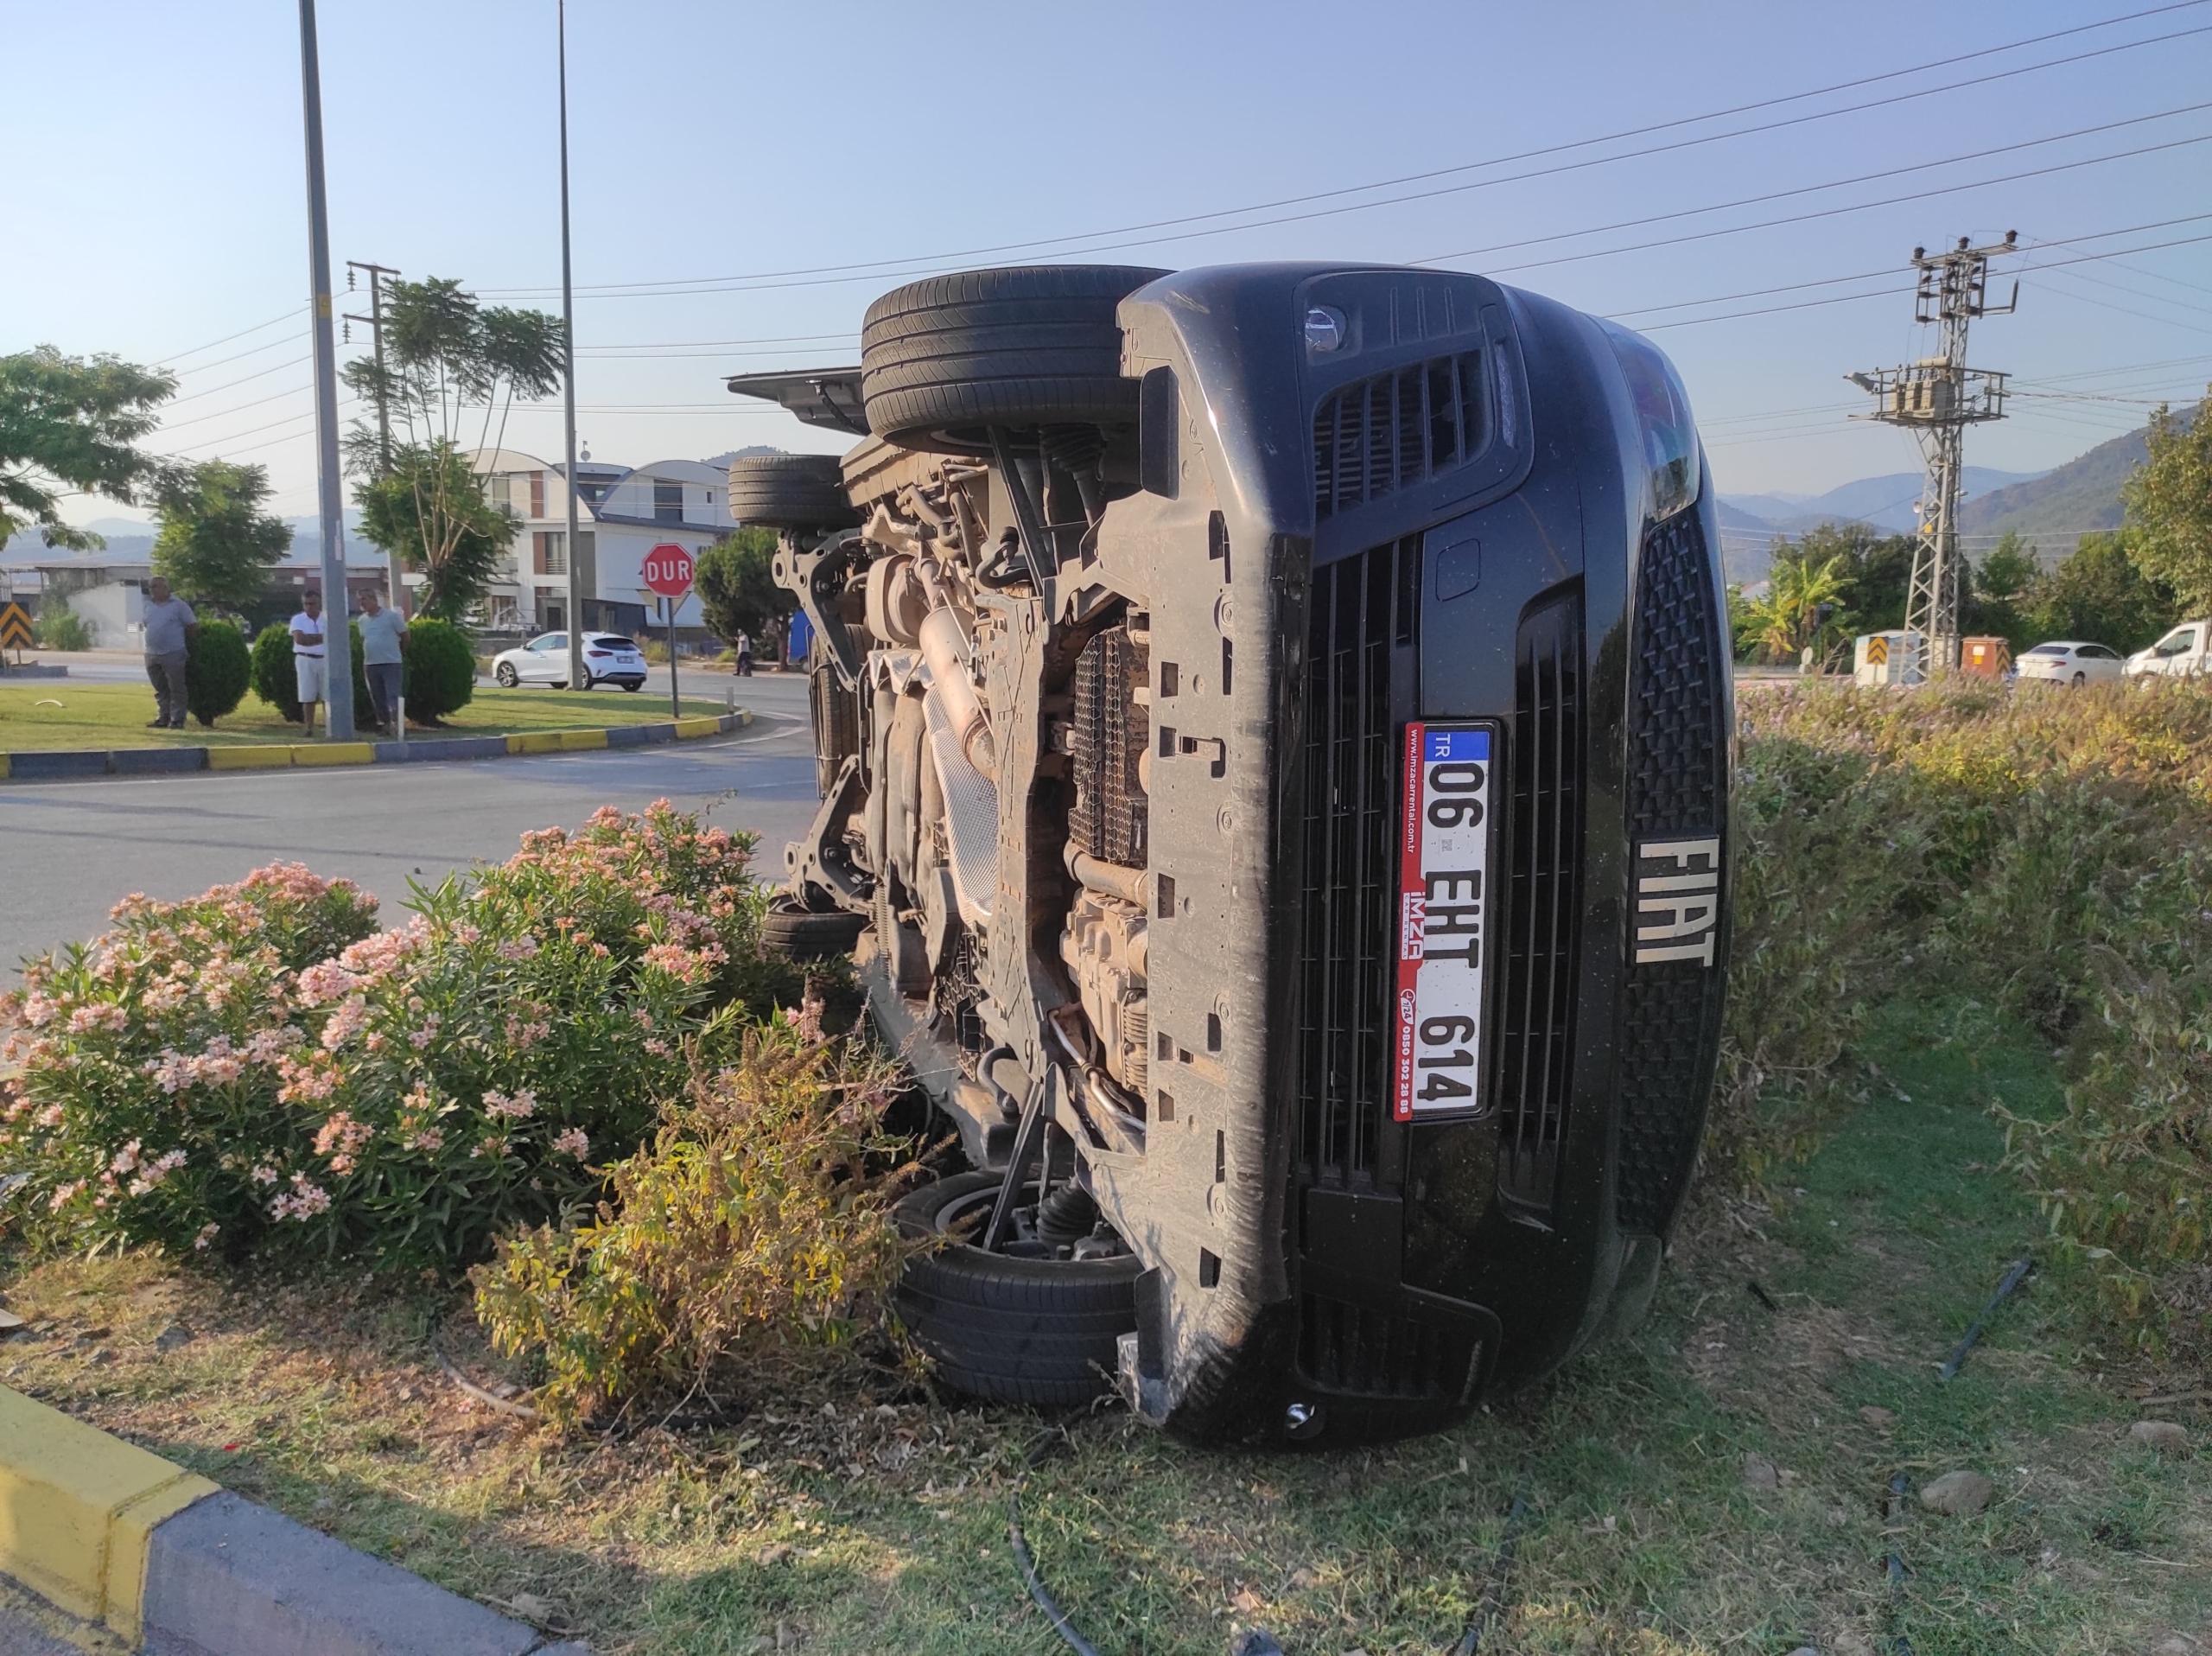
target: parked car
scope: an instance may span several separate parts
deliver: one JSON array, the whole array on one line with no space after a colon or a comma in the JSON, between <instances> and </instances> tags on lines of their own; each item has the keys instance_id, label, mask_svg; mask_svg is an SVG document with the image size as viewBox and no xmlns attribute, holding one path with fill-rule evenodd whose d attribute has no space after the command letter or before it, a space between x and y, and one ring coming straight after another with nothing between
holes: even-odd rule
<instances>
[{"instance_id":1,"label":"parked car","mask_svg":"<svg viewBox=\"0 0 2212 1656\"><path fill-rule=\"evenodd\" d=\"M825 797L762 934L792 955L854 950L875 1024L950 1124L967 1163L903 1201L901 1226L947 1245L916 1253L898 1296L904 1321L952 1386L1032 1405L1079 1403L1116 1378L1141 1417L1206 1442L1345 1441L1438 1427L1640 1315L1690 1178L1716 1064L1728 937L1729 666L1715 501L1685 392L1661 351L1611 323L1473 275L1369 265L1268 264L1184 271L1064 265L933 276L869 308L859 366L735 377L729 386L864 440L843 455L740 457L729 472L732 516L779 530L772 569L813 624L813 716Z\"/></svg>"},{"instance_id":2,"label":"parked car","mask_svg":"<svg viewBox=\"0 0 2212 1656\"><path fill-rule=\"evenodd\" d=\"M2090 641L2047 641L2021 653L2013 664L2018 678L2063 684L2079 688L2092 683L2120 680L2125 674L2125 659L2114 650Z\"/></svg>"},{"instance_id":3,"label":"parked car","mask_svg":"<svg viewBox=\"0 0 2212 1656\"><path fill-rule=\"evenodd\" d=\"M2212 619L2187 621L2175 627L2149 647L2126 659L2124 671L2127 676L2200 677L2212 672Z\"/></svg>"},{"instance_id":4,"label":"parked car","mask_svg":"<svg viewBox=\"0 0 2212 1656\"><path fill-rule=\"evenodd\" d=\"M566 689L569 675L569 635L563 631L541 635L494 657L493 678L499 685L510 688L526 684L543 684ZM616 685L629 691L639 691L645 680L646 663L636 642L626 635L605 633L588 633L583 636L585 689L605 684Z\"/></svg>"}]
</instances>

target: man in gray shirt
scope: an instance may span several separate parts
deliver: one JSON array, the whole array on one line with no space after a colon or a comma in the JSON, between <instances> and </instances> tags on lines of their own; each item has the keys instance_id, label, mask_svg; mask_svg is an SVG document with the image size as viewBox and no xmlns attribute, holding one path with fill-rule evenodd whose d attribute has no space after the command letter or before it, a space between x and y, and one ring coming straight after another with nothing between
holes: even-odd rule
<instances>
[{"instance_id":1,"label":"man in gray shirt","mask_svg":"<svg viewBox=\"0 0 2212 1656\"><path fill-rule=\"evenodd\" d=\"M398 717L403 670L403 641L408 631L405 619L396 610L384 608L379 594L372 588L364 590L359 622L364 672L371 694L377 727L389 734L396 734L394 728Z\"/></svg>"},{"instance_id":2,"label":"man in gray shirt","mask_svg":"<svg viewBox=\"0 0 2212 1656\"><path fill-rule=\"evenodd\" d=\"M149 582L143 613L146 668L156 696L157 717L148 728L183 729L187 715L187 663L189 643L199 631L194 612L186 602L172 596L168 582L157 575Z\"/></svg>"}]
</instances>

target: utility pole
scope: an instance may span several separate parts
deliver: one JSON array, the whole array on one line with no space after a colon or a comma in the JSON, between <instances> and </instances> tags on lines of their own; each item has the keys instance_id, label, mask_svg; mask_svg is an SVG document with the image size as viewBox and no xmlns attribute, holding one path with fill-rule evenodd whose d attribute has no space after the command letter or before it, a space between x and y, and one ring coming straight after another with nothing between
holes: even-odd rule
<instances>
[{"instance_id":1,"label":"utility pole","mask_svg":"<svg viewBox=\"0 0 2212 1656\"><path fill-rule=\"evenodd\" d=\"M1897 367L1847 376L1878 398L1875 411L1864 417L1912 429L1922 448L1926 470L1905 621L1906 630L1923 635L1930 672L1955 672L1960 665L1962 567L1957 543L1958 507L1962 488L1964 429L1969 424L2003 418L2007 374L1967 366L1968 326L1974 317L2010 313L2017 309L2018 283L2002 306L1987 303L1988 260L2017 251L2016 230L2000 242L1975 246L1963 236L1952 250L1934 254L1915 247L1916 321L1942 327L1942 353Z\"/></svg>"},{"instance_id":2,"label":"utility pole","mask_svg":"<svg viewBox=\"0 0 2212 1656\"><path fill-rule=\"evenodd\" d=\"M331 267L329 252L315 0L299 0L305 155L310 226L310 256L321 529L321 575L324 601L327 670L326 733L334 741L354 739L352 651L347 621L350 608L344 547Z\"/></svg>"},{"instance_id":3,"label":"utility pole","mask_svg":"<svg viewBox=\"0 0 2212 1656\"><path fill-rule=\"evenodd\" d=\"M381 279L387 277L397 277L401 271L372 262L347 261L349 292L354 289L355 272L366 271L371 283L371 314L365 317L346 312L346 321L364 322L372 328L374 343L379 445L379 475L389 476L391 468L390 416L381 315ZM389 601L395 612L404 618L407 615L400 558L396 551L387 552Z\"/></svg>"},{"instance_id":4,"label":"utility pole","mask_svg":"<svg viewBox=\"0 0 2212 1656\"><path fill-rule=\"evenodd\" d=\"M584 666L582 562L579 547L574 326L571 266L565 54L565 0L556 0L558 48L560 181L564 370L567 588L568 686L579 692L587 687Z\"/></svg>"}]
</instances>

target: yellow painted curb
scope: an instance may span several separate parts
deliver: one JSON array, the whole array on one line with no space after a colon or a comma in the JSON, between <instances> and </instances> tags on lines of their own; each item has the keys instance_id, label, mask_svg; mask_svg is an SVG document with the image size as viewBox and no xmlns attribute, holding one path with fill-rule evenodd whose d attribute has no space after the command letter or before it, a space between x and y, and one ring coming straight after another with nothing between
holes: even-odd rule
<instances>
[{"instance_id":1,"label":"yellow painted curb","mask_svg":"<svg viewBox=\"0 0 2212 1656\"><path fill-rule=\"evenodd\" d=\"M563 731L542 731L511 734L505 737L507 750L512 755L556 752L561 749Z\"/></svg>"},{"instance_id":2,"label":"yellow painted curb","mask_svg":"<svg viewBox=\"0 0 2212 1656\"><path fill-rule=\"evenodd\" d=\"M720 733L720 721L717 716L704 716L675 719L674 724L677 738L680 740L713 736Z\"/></svg>"},{"instance_id":3,"label":"yellow painted curb","mask_svg":"<svg viewBox=\"0 0 2212 1656\"><path fill-rule=\"evenodd\" d=\"M292 764L303 767L364 764L373 762L373 745L365 742L296 744L291 749Z\"/></svg>"},{"instance_id":4,"label":"yellow painted curb","mask_svg":"<svg viewBox=\"0 0 2212 1656\"><path fill-rule=\"evenodd\" d=\"M208 769L213 770L232 770L289 767L293 761L294 748L285 745L252 745L231 747L211 746L208 750Z\"/></svg>"},{"instance_id":5,"label":"yellow painted curb","mask_svg":"<svg viewBox=\"0 0 2212 1656\"><path fill-rule=\"evenodd\" d=\"M608 746L608 733L605 729L569 730L553 733L560 737L560 751L578 751L604 749Z\"/></svg>"},{"instance_id":6,"label":"yellow painted curb","mask_svg":"<svg viewBox=\"0 0 2212 1656\"><path fill-rule=\"evenodd\" d=\"M0 1387L0 1570L73 1615L105 1623L135 1642L138 1636L147 1555L151 1532L162 1521L219 1486L8 1388Z\"/></svg>"}]
</instances>

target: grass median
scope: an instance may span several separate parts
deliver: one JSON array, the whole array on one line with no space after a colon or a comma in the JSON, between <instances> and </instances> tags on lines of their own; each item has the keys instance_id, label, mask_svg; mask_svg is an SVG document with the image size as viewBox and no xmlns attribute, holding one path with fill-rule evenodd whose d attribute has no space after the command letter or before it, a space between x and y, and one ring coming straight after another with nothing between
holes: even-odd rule
<instances>
[{"instance_id":1,"label":"grass median","mask_svg":"<svg viewBox=\"0 0 2212 1656\"><path fill-rule=\"evenodd\" d=\"M194 723L182 730L147 729L154 705L149 688L136 685L76 684L52 680L0 687L0 751L130 748L299 742L302 729L251 695L211 729ZM666 722L671 716L665 693L597 691L577 695L545 689L479 688L470 702L435 728L410 723L410 740L620 726ZM721 700L685 698L683 717L717 716L728 710Z\"/></svg>"},{"instance_id":2,"label":"grass median","mask_svg":"<svg viewBox=\"0 0 2212 1656\"><path fill-rule=\"evenodd\" d=\"M1234 1625L1265 1627L1297 1653L1446 1650L1496 1585L1500 1619L1483 1649L1669 1656L1797 1648L1869 1656L1902 1632L1921 1656L2146 1651L2212 1612L2212 1456L2164 1456L2128 1435L2158 1377L2100 1347L2088 1281L2053 1265L2006 1303L1955 1381L1936 1370L2012 1258L2044 1245L2034 1207L1998 1169L2004 1137L1988 1106L2043 1116L2063 1107L2049 1061L2031 1036L1972 1000L1891 1008L1872 1032L1885 1064L1770 1203L1709 1195L1688 1226L1650 1322L1631 1339L1452 1432L1391 1447L1300 1455L1196 1453L1109 1411L1066 1424L1071 1449L1027 1474L1023 1519L1041 1568L1077 1626L1102 1651L1219 1654ZM1044 1421L1016 1412L941 1406L893 1380L718 1422L648 1417L616 1434L556 1440L464 1394L435 1365L434 1341L484 1381L499 1384L460 1300L220 1277L138 1257L34 1264L7 1291L29 1328L0 1347L0 1378L354 1544L493 1604L521 1605L613 1656L785 1649L1014 1656L1053 1647L1006 1553L1006 1498ZM1902 1468L1916 1487L1954 1468L1984 1471L1998 1498L1979 1515L1884 1514L1886 1482ZM1510 1582L1497 1582L1495 1560L1515 1495L1527 1502ZM1893 1599L1882 1564L1893 1548L1909 1572Z\"/></svg>"}]
</instances>

